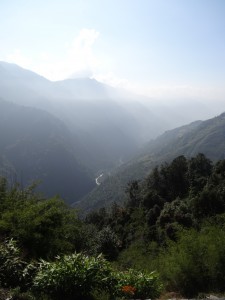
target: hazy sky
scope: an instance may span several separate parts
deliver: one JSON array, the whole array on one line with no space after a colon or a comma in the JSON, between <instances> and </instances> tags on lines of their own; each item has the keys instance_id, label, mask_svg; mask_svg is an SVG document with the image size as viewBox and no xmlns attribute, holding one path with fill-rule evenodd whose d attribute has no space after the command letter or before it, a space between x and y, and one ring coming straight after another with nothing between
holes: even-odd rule
<instances>
[{"instance_id":1,"label":"hazy sky","mask_svg":"<svg viewBox=\"0 0 225 300\"><path fill-rule=\"evenodd\" d=\"M0 60L17 63L21 66L32 70L52 80L64 79L70 77L89 76L115 86L122 86L154 97L159 96L176 97L217 97L225 100L225 0L0 0Z\"/></svg>"}]
</instances>

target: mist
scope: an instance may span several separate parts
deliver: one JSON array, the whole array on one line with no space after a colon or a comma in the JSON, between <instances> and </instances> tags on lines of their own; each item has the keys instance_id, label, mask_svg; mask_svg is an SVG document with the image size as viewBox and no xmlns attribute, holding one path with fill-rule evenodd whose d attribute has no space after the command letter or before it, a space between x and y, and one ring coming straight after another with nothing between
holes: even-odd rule
<instances>
[{"instance_id":1,"label":"mist","mask_svg":"<svg viewBox=\"0 0 225 300\"><path fill-rule=\"evenodd\" d=\"M40 189L49 195L59 194L70 203L74 203L92 190L96 183L96 178L102 175L101 182L109 174L122 165L128 162L151 141L164 132L191 122L211 118L225 111L225 102L217 100L205 100L189 98L179 99L166 99L145 97L120 88L116 88L89 78L74 78L53 82L29 70L22 68L18 65L0 62L1 126L2 130L1 141L1 173L17 178L25 184L37 180L41 180Z\"/></svg>"}]
</instances>

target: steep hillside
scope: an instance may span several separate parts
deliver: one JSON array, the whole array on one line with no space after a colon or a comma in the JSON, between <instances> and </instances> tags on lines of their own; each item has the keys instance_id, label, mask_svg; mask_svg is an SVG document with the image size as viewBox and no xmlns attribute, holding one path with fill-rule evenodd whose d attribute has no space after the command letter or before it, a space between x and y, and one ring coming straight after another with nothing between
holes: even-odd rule
<instances>
[{"instance_id":1,"label":"steep hillside","mask_svg":"<svg viewBox=\"0 0 225 300\"><path fill-rule=\"evenodd\" d=\"M74 79L52 82L35 73L13 64L0 62L0 98L26 107L40 109L55 116L57 120L61 120L67 127L65 137L69 136L67 141L58 143L57 137L57 147L53 147L52 139L46 139L46 147L55 152L55 157L52 153L51 158L60 156L69 140L72 146L66 148L67 154L64 159L68 159L69 169L74 165L69 163L75 157L80 164L91 170L93 181L103 173L105 180L104 193L101 192L102 186L96 188L93 194L99 193L98 199L94 196L95 201L111 201L119 199L117 192L122 191L127 182L135 178L142 178L153 165L166 159L170 159L182 153L193 155L199 151L204 152L206 146L209 151L211 138L218 139L211 133L202 131L202 139L198 134L193 137L190 135L198 123L172 131L168 131L158 139L148 144L141 154L133 160L129 161L146 142L154 138L166 130L192 120L198 115L202 119L213 113L213 106L193 99L189 101L185 100L174 101L172 106L168 103L138 96L108 86L90 78ZM27 148L26 140L20 139L16 144L18 151L14 151L12 147L7 150L7 156L1 156L2 166L13 170L15 164L14 159L18 162L19 153L24 151L23 147ZM66 163L59 161L57 165L48 158L44 165L52 164L51 169L54 169L54 174L62 170ZM28 144L39 150L38 139L34 134L35 138L31 139ZM217 158L221 150L219 146L216 153L212 147L208 156ZM23 174L21 167L25 168L24 162L17 166ZM114 194L114 186L123 186ZM116 171L116 176L107 176L114 173L120 165L120 172ZM43 182L45 171L40 171ZM2 141L8 138L1 133ZM27 168L26 172L32 172L32 168ZM64 187L68 191L74 188ZM12 136L17 133L12 131ZM60 151L60 145L64 145ZM73 186L73 180L69 183ZM210 139L204 138L209 135ZM47 141L51 141L50 146ZM76 164L75 169L79 169Z\"/></svg>"},{"instance_id":2,"label":"steep hillside","mask_svg":"<svg viewBox=\"0 0 225 300\"><path fill-rule=\"evenodd\" d=\"M144 152L149 153L156 158L160 160L165 160L165 158L171 159L176 156L184 154L189 157L196 155L198 153L204 153L206 156L215 161L215 160L224 159L225 155L225 113L223 113L216 117L202 122L198 121L186 126L181 127L177 129L169 131L165 133L154 141L150 143L145 147Z\"/></svg>"},{"instance_id":3,"label":"steep hillside","mask_svg":"<svg viewBox=\"0 0 225 300\"><path fill-rule=\"evenodd\" d=\"M124 105L124 98L129 97L126 93L122 93L93 79L86 78L78 79L70 79L56 82L52 82L30 71L13 64L0 62L0 97L8 101L45 110L56 116L64 122L70 130L75 140L79 138L77 151L80 161L95 172L97 172L102 169L110 169L116 166L123 161L127 161L136 151L138 147L150 137L154 137L162 131L163 125L163 121L159 117L154 115L151 111L135 100L127 101Z\"/></svg>"},{"instance_id":4,"label":"steep hillside","mask_svg":"<svg viewBox=\"0 0 225 300\"><path fill-rule=\"evenodd\" d=\"M4 62L0 62L0 97L4 99L15 103L46 110L60 119L66 124L72 134L77 146L77 156L81 162L93 171L96 175L100 172L106 172L129 160L143 144L162 133L166 130L174 128L197 119L206 119L213 115L214 112L223 106L225 110L225 104L221 103L217 107L215 102L211 100L211 104L194 99L180 99L176 101L173 99L166 101L139 96L109 86L90 78L70 79L54 82L52 82L39 75L15 65Z\"/></svg>"},{"instance_id":5,"label":"steep hillside","mask_svg":"<svg viewBox=\"0 0 225 300\"><path fill-rule=\"evenodd\" d=\"M48 113L40 110L21 106L1 100L0 105L0 169L1 175L8 177L10 180L22 182L25 185L39 179L41 182L39 189L47 195L51 196L57 194L64 198L67 203L75 202L82 196L92 189L94 183L87 174L84 167L77 162L75 154L76 152L76 147L66 126L59 120Z\"/></svg>"},{"instance_id":6,"label":"steep hillside","mask_svg":"<svg viewBox=\"0 0 225 300\"><path fill-rule=\"evenodd\" d=\"M176 157L180 155L184 155L188 157L192 157L199 153L203 153L208 157L214 161L220 160L225 158L225 112L219 116L205 121L197 121L188 125L177 128L166 132L145 146L137 157L122 166L109 176L106 179L101 185L97 187L82 200L78 205L83 210L88 210L106 205L114 201L120 202L124 200L124 192L127 186L127 183L133 180L142 179L148 174L153 167L164 162L169 162Z\"/></svg>"}]
</instances>

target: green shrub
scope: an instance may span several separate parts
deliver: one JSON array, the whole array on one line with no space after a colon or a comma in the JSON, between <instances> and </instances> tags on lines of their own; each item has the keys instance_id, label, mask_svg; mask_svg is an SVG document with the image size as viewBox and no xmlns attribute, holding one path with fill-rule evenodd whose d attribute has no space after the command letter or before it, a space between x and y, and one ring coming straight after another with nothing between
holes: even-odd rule
<instances>
[{"instance_id":1,"label":"green shrub","mask_svg":"<svg viewBox=\"0 0 225 300\"><path fill-rule=\"evenodd\" d=\"M47 294L53 299L83 299L89 299L92 291L101 290L110 290L113 281L111 268L108 262L100 255L97 257L90 257L80 253L79 254L75 254L59 257L53 262L41 261L38 272L34 280L34 290L36 293Z\"/></svg>"},{"instance_id":2,"label":"green shrub","mask_svg":"<svg viewBox=\"0 0 225 300\"><path fill-rule=\"evenodd\" d=\"M159 271L163 279L167 284L167 289L180 292L184 296L192 297L201 292L224 292L225 272L225 234L224 229L217 226L209 225L203 227L199 233L197 230L186 230L181 232L177 242L169 242L168 249L162 252L159 258Z\"/></svg>"},{"instance_id":3,"label":"green shrub","mask_svg":"<svg viewBox=\"0 0 225 300\"><path fill-rule=\"evenodd\" d=\"M147 273L140 272L132 269L129 270L125 272L119 272L115 274L115 278L117 278L117 284L115 292L115 295L126 299L135 298L142 299L149 298L154 299L158 297L159 296L162 289L162 285L157 274L155 272Z\"/></svg>"},{"instance_id":4,"label":"green shrub","mask_svg":"<svg viewBox=\"0 0 225 300\"><path fill-rule=\"evenodd\" d=\"M0 286L4 288L14 288L20 286L22 282L23 276L23 271L25 267L26 263L21 259L20 255L20 251L16 244L14 240L11 239L4 242L0 245Z\"/></svg>"},{"instance_id":5,"label":"green shrub","mask_svg":"<svg viewBox=\"0 0 225 300\"><path fill-rule=\"evenodd\" d=\"M37 264L33 263L28 263L21 258L20 250L17 246L15 241L12 239L7 240L0 245L0 286L4 288L16 288L23 292L28 290L33 284L33 280L34 276L37 271Z\"/></svg>"},{"instance_id":6,"label":"green shrub","mask_svg":"<svg viewBox=\"0 0 225 300\"><path fill-rule=\"evenodd\" d=\"M95 238L95 244L93 248L95 254L96 253L97 254L102 253L106 259L107 258L109 260L115 260L118 255L119 251L120 242L116 234L107 226L108 227L104 227L101 231L100 230L97 234Z\"/></svg>"}]
</instances>

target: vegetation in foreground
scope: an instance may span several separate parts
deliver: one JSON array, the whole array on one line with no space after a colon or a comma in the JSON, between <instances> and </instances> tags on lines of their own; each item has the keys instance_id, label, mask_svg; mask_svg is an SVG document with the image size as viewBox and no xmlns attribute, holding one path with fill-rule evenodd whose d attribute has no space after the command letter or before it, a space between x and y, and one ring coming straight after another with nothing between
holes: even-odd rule
<instances>
[{"instance_id":1,"label":"vegetation in foreground","mask_svg":"<svg viewBox=\"0 0 225 300\"><path fill-rule=\"evenodd\" d=\"M191 297L210 292L221 293L225 292L225 168L225 160L219 161L214 165L202 153L193 158L187 159L181 155L168 164L164 164L155 168L143 182L132 181L128 186L124 205L113 204L109 211L103 208L86 216L85 220L80 220L76 211L66 206L64 202L58 198L46 199L35 193L32 187L22 189L16 185L9 187L5 178L0 179L0 284L2 299L41 299L102 299L157 298L162 290L162 282L165 291L178 293L184 296Z\"/></svg>"},{"instance_id":2,"label":"vegetation in foreground","mask_svg":"<svg viewBox=\"0 0 225 300\"><path fill-rule=\"evenodd\" d=\"M67 300L78 299L82 300L95 299L94 294L98 295L97 299L104 294L106 298L115 299L128 299L132 297L143 299L147 297L156 298L160 293L162 287L157 274L138 272L134 270L122 271L117 271L113 269L109 262L100 255L93 257L80 253L75 253L68 255L58 256L52 261L41 260L37 261L26 261L22 259L21 253L14 240L10 240L3 243L0 248L0 284L2 288L2 293L10 289L10 299L52 299L59 300L63 299Z\"/></svg>"},{"instance_id":3,"label":"vegetation in foreground","mask_svg":"<svg viewBox=\"0 0 225 300\"><path fill-rule=\"evenodd\" d=\"M106 228L108 232L107 239L107 246L111 243L111 247L102 247L102 252L110 259L114 259L120 268L134 268L148 271L157 270L166 290L179 293L186 297L192 297L206 293L221 293L225 292L225 178L225 160L221 160L214 164L201 153L195 157L188 159L183 156L176 157L171 163L166 163L154 168L147 178L143 182L134 181L130 182L127 188L127 198L123 205L113 204L110 210L102 209L89 213L86 217L86 223L94 225L100 233L105 232ZM117 237L118 243L113 242L112 235ZM108 249L114 249L113 252L108 253Z\"/></svg>"}]
</instances>

